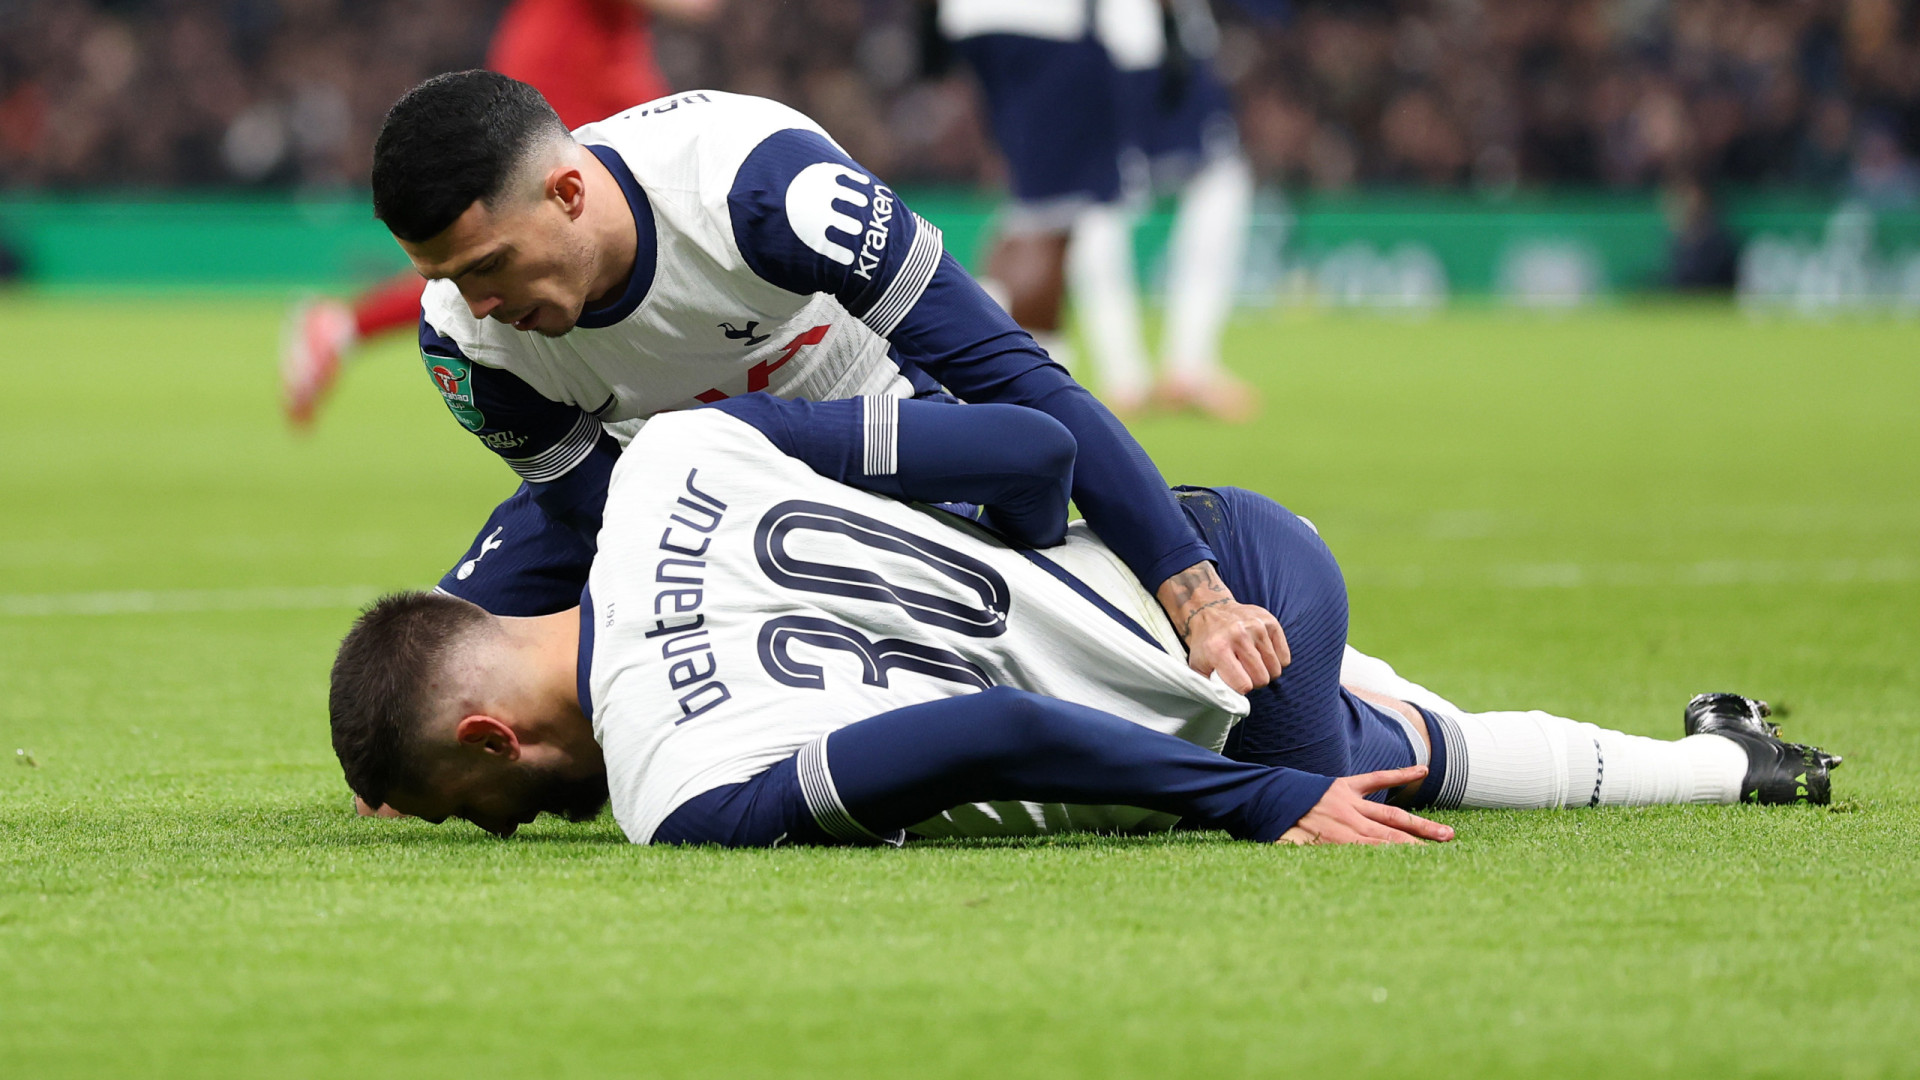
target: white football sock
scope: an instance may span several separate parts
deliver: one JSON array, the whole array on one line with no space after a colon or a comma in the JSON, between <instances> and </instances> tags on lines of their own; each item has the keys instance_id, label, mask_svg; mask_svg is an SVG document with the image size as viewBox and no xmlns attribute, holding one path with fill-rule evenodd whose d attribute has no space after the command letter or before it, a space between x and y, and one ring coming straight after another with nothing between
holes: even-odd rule
<instances>
[{"instance_id":1,"label":"white football sock","mask_svg":"<svg viewBox=\"0 0 1920 1080\"><path fill-rule=\"evenodd\" d=\"M1439 695L1400 676L1388 662L1360 652L1349 645L1345 646L1340 677L1342 685L1410 702L1425 709L1447 713L1459 713L1463 710Z\"/></svg>"},{"instance_id":2,"label":"white football sock","mask_svg":"<svg viewBox=\"0 0 1920 1080\"><path fill-rule=\"evenodd\" d=\"M1131 214L1116 205L1096 205L1077 216L1068 249L1068 279L1082 333L1092 353L1104 397L1133 404L1145 400L1149 371L1141 323L1133 254Z\"/></svg>"},{"instance_id":3,"label":"white football sock","mask_svg":"<svg viewBox=\"0 0 1920 1080\"><path fill-rule=\"evenodd\" d=\"M1227 153L1206 164L1187 182L1180 196L1168 248L1167 314L1161 355L1172 375L1201 380L1219 368L1219 343L1243 266L1255 189L1253 171L1244 157Z\"/></svg>"},{"instance_id":4,"label":"white football sock","mask_svg":"<svg viewBox=\"0 0 1920 1080\"><path fill-rule=\"evenodd\" d=\"M1719 735L1696 735L1672 742L1631 735L1539 712L1447 713L1431 709L1439 718L1446 756L1436 807L1543 808L1737 802L1747 766L1747 755L1740 745Z\"/></svg>"}]
</instances>

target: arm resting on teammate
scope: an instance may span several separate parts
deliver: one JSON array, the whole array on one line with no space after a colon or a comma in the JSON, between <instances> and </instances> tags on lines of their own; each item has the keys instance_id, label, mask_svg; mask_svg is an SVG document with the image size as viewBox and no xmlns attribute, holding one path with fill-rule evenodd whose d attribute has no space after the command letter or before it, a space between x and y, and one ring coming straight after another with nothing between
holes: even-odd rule
<instances>
[{"instance_id":1,"label":"arm resting on teammate","mask_svg":"<svg viewBox=\"0 0 1920 1080\"><path fill-rule=\"evenodd\" d=\"M829 479L895 498L938 503L964 502L984 505L993 524L1017 542L1043 548L1064 539L1070 488L1075 470L1076 442L1057 420L1033 410L1007 405L964 406L939 402L874 397L819 403L749 394L709 405L754 426L780 449Z\"/></svg>"},{"instance_id":2,"label":"arm resting on teammate","mask_svg":"<svg viewBox=\"0 0 1920 1080\"><path fill-rule=\"evenodd\" d=\"M1238 602L1215 570L1213 553L1182 516L1155 465L1117 419L1036 345L949 254L945 254L925 290L890 336L896 347L966 401L1023 404L1057 418L1074 435L1080 451L1071 495L1095 532L1155 595L1189 650L1189 666L1203 674L1218 672L1228 686L1242 693L1276 679L1291 658L1282 629L1269 611Z\"/></svg>"},{"instance_id":3,"label":"arm resting on teammate","mask_svg":"<svg viewBox=\"0 0 1920 1080\"><path fill-rule=\"evenodd\" d=\"M550 518L569 527L596 550L612 470L621 453L618 441L603 433L597 437L594 448L565 474L545 483L527 482L532 496Z\"/></svg>"},{"instance_id":4,"label":"arm resting on teammate","mask_svg":"<svg viewBox=\"0 0 1920 1080\"><path fill-rule=\"evenodd\" d=\"M824 843L900 839L903 829L955 806L980 801L1023 801L1132 806L1174 814L1192 823L1225 830L1242 839L1277 841L1328 793L1334 779L1294 770L1243 763L1104 712L1006 687L986 691L897 709L848 725L750 781L712 790L684 803L655 831L654 842L764 846L785 841Z\"/></svg>"},{"instance_id":5,"label":"arm resting on teammate","mask_svg":"<svg viewBox=\"0 0 1920 1080\"><path fill-rule=\"evenodd\" d=\"M965 401L1026 405L1056 418L1073 434L1080 452L1071 496L1093 529L1151 591L1182 570L1213 559L1213 554L1187 521L1150 458L1113 414L1041 349L948 253L918 300L889 337L897 349Z\"/></svg>"},{"instance_id":6,"label":"arm resting on teammate","mask_svg":"<svg viewBox=\"0 0 1920 1080\"><path fill-rule=\"evenodd\" d=\"M773 132L747 155L726 200L729 223L742 258L760 279L801 295L826 293L883 338L922 376L930 375L966 401L1025 405L1049 414L1066 426L1078 443L1079 459L1071 495L1091 526L1158 599L1188 646L1190 666L1203 673L1218 672L1229 686L1242 692L1277 678L1287 659L1284 635L1270 612L1236 602L1213 568L1213 553L1181 513L1149 458L1112 414L1050 359L945 251L940 230L908 209L893 191L820 133L796 128Z\"/></svg>"}]
</instances>

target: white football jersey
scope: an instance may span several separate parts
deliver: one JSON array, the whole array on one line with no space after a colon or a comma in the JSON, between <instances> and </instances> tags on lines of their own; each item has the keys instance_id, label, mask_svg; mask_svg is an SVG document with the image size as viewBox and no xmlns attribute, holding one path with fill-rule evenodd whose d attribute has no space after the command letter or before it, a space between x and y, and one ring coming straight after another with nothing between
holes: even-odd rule
<instances>
[{"instance_id":1,"label":"white football jersey","mask_svg":"<svg viewBox=\"0 0 1920 1080\"><path fill-rule=\"evenodd\" d=\"M684 801L714 788L748 780L841 727L893 709L1005 685L1093 707L1216 750L1249 704L1220 681L1194 673L1158 605L1104 545L1077 524L1063 545L1038 553L1018 550L954 516L863 492L824 478L781 452L752 426L717 409L664 414L646 425L614 470L588 593L592 631L587 682L595 736L604 749L614 816L630 839L643 844ZM959 807L912 829L921 835L1004 835L1075 829L1166 828L1174 819L1137 808L995 803Z\"/></svg>"},{"instance_id":2,"label":"white football jersey","mask_svg":"<svg viewBox=\"0 0 1920 1080\"><path fill-rule=\"evenodd\" d=\"M621 183L640 229L641 254L626 295L557 339L520 331L492 319L475 319L452 281L433 280L423 297L423 341L430 370L457 417L506 457L525 478L541 482L563 473L589 451L601 425L625 443L645 417L755 390L819 401L880 394L911 396L914 389L889 357L886 338L924 292L943 254L941 232L906 208L886 185L856 165L810 118L772 100L699 90L653 101L573 132ZM545 398L584 410L570 439L548 438L517 459L512 450L529 441L526 432L497 431L468 383L469 363L510 372Z\"/></svg>"},{"instance_id":3,"label":"white football jersey","mask_svg":"<svg viewBox=\"0 0 1920 1080\"><path fill-rule=\"evenodd\" d=\"M1164 60L1166 44L1160 0L939 0L938 19L942 35L956 41L993 33L1064 42L1080 41L1090 35L1103 46L1120 70L1144 70L1156 67Z\"/></svg>"},{"instance_id":4,"label":"white football jersey","mask_svg":"<svg viewBox=\"0 0 1920 1080\"><path fill-rule=\"evenodd\" d=\"M1077 41L1089 33L1090 0L939 0L937 17L942 36L957 41L976 36L999 33L1061 41Z\"/></svg>"}]
</instances>

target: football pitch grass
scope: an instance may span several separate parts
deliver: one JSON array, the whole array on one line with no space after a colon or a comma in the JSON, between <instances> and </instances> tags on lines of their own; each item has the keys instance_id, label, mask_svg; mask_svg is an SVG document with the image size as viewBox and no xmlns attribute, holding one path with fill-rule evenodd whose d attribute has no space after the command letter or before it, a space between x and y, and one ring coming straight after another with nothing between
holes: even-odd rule
<instances>
[{"instance_id":1,"label":"football pitch grass","mask_svg":"<svg viewBox=\"0 0 1920 1080\"><path fill-rule=\"evenodd\" d=\"M469 827L355 819L325 732L327 664L360 599L434 581L512 478L448 418L404 341L368 353L310 438L280 429L271 359L280 307L260 300L0 297L0 753L0 869L0 1068L6 1075L1087 1077L1348 1076L1914 1076L1920 1064L1920 328L1900 323L1752 323L1721 307L1632 307L1552 319L1463 311L1422 322L1250 315L1233 327L1230 359L1268 395L1266 418L1246 429L1150 418L1136 429L1171 481L1256 487L1316 521L1350 575L1354 643L1469 708L1537 708L1669 738L1692 692L1731 688L1787 704L1786 734L1845 753L1832 809L1730 807L1444 815L1461 839L1419 849L1278 849L1206 835L750 852L631 848L612 823L540 822L504 843Z\"/></svg>"}]
</instances>

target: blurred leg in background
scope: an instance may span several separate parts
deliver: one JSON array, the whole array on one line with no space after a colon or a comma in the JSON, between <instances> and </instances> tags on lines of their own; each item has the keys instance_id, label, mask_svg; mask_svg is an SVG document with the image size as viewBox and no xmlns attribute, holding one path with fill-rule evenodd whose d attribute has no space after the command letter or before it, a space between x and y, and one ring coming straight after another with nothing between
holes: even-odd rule
<instances>
[{"instance_id":1,"label":"blurred leg in background","mask_svg":"<svg viewBox=\"0 0 1920 1080\"><path fill-rule=\"evenodd\" d=\"M1086 208L1074 224L1068 268L1071 294L1080 328L1092 352L1104 400L1122 417L1140 412L1147 403L1152 377L1140 314L1138 267L1133 241L1134 227L1153 194L1139 146L1144 129L1153 125L1162 73L1170 59L1160 0L1103 0L1094 7L1094 33L1115 70L1111 84L1114 111L1121 129L1117 155L1123 186L1122 199Z\"/></svg>"},{"instance_id":2,"label":"blurred leg in background","mask_svg":"<svg viewBox=\"0 0 1920 1080\"><path fill-rule=\"evenodd\" d=\"M1089 207L1075 220L1068 252L1068 279L1078 323L1093 357L1101 396L1115 413L1125 420L1145 409L1152 380L1139 307L1139 292L1132 234L1139 214L1130 207L1116 203Z\"/></svg>"},{"instance_id":3,"label":"blurred leg in background","mask_svg":"<svg viewBox=\"0 0 1920 1080\"><path fill-rule=\"evenodd\" d=\"M1119 155L1121 132L1114 91L1115 73L1105 48L1096 38L1085 0L939 0L939 29L970 65L982 87L990 128L1008 168L1012 198L1001 214L984 284L1055 360L1072 368L1071 352L1061 333L1070 238L1080 217L1093 208L1116 208L1121 194Z\"/></svg>"},{"instance_id":4,"label":"blurred leg in background","mask_svg":"<svg viewBox=\"0 0 1920 1080\"><path fill-rule=\"evenodd\" d=\"M1163 193L1176 195L1175 217L1166 255L1166 308L1160 355L1162 373L1151 389L1152 402L1163 408L1192 409L1235 423L1250 419L1259 411L1256 391L1224 370L1219 345L1243 264L1254 193L1253 171L1241 150L1231 97L1211 66L1219 34L1205 0L1173 0L1165 7L1147 0L1111 0L1102 6L1102 35L1120 73L1120 111L1125 127L1124 172L1137 205ZM1084 230L1102 247L1124 245L1124 256L1077 259L1073 295L1081 308L1102 367L1102 383L1146 397L1149 373L1135 315L1131 342L1118 340L1137 301L1130 219L1119 225L1090 215ZM1097 334L1115 338L1110 346Z\"/></svg>"}]
</instances>

